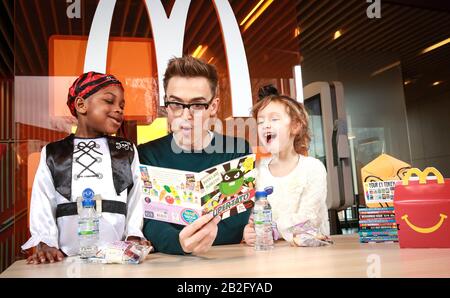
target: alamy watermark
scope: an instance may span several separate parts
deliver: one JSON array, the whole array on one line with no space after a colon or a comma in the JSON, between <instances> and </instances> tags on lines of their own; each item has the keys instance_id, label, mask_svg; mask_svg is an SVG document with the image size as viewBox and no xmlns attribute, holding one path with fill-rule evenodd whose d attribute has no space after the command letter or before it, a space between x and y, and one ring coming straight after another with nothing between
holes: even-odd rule
<instances>
[{"instance_id":1,"label":"alamy watermark","mask_svg":"<svg viewBox=\"0 0 450 298\"><path fill-rule=\"evenodd\" d=\"M187 152L198 153L202 152L209 153L245 153L248 149L246 145L246 139L251 144L258 144L258 129L256 119L252 118L235 118L228 120L223 124L219 119L208 119L202 123L202 119L194 117L193 121L187 121L180 118L176 118L170 124L174 137L171 143L171 148L174 153L179 154L183 152ZM217 138L205 144L205 136L212 127L215 133L226 136L223 138ZM183 135L183 127L191 127L191 132L187 135ZM190 147L193 149L184 149L180 147ZM272 146L279 146L278 142ZM196 150L194 148L203 148ZM270 130L270 124L268 126ZM246 137L246 131L248 134Z\"/></svg>"},{"instance_id":2,"label":"alamy watermark","mask_svg":"<svg viewBox=\"0 0 450 298\"><path fill-rule=\"evenodd\" d=\"M370 3L366 10L366 14L368 18L372 19L376 18L377 19L381 18L381 0L366 0L367 3ZM76 18L81 18L81 1L79 0L67 0L65 1L69 4L66 11L67 17L71 19Z\"/></svg>"},{"instance_id":3,"label":"alamy watermark","mask_svg":"<svg viewBox=\"0 0 450 298\"><path fill-rule=\"evenodd\" d=\"M366 262L369 264L366 271L367 277L372 278L380 278L381 276L381 259L379 255L377 254L371 254L367 256Z\"/></svg>"},{"instance_id":4,"label":"alamy watermark","mask_svg":"<svg viewBox=\"0 0 450 298\"><path fill-rule=\"evenodd\" d=\"M80 0L66 0L67 3L71 3L69 4L66 10L66 14L68 18L73 19L75 18L80 19L81 17L81 4Z\"/></svg>"},{"instance_id":5,"label":"alamy watermark","mask_svg":"<svg viewBox=\"0 0 450 298\"><path fill-rule=\"evenodd\" d=\"M81 264L79 259L77 258L71 258L73 259L68 259L64 261L70 263L66 270L66 277L69 278L80 278L81 276Z\"/></svg>"},{"instance_id":6,"label":"alamy watermark","mask_svg":"<svg viewBox=\"0 0 450 298\"><path fill-rule=\"evenodd\" d=\"M367 3L372 3L367 7L366 12L366 14L369 19L375 19L373 18L380 19L381 17L381 0L366 0Z\"/></svg>"}]
</instances>

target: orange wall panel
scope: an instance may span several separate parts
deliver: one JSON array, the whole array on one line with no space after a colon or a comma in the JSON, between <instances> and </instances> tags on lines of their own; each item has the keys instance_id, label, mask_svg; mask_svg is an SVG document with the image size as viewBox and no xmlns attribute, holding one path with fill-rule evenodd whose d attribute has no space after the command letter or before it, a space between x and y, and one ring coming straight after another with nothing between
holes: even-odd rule
<instances>
[{"instance_id":1,"label":"orange wall panel","mask_svg":"<svg viewBox=\"0 0 450 298\"><path fill-rule=\"evenodd\" d=\"M124 84L126 101L125 114L125 120L136 120L141 124L150 123L156 116L158 103L156 77L156 71L153 42L150 38L110 38L107 59L107 72L116 76ZM51 83L50 101L54 103L49 114L57 116L71 116L65 104L68 88L75 78L83 72L85 55L87 43L87 37L53 35L49 40L49 76L54 77Z\"/></svg>"}]
</instances>

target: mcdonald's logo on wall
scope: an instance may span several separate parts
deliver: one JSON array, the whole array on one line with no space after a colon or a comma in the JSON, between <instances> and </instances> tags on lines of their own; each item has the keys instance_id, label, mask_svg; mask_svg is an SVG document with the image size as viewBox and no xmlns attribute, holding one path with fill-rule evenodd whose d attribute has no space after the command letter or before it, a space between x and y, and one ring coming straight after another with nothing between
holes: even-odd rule
<instances>
[{"instance_id":1,"label":"mcdonald's logo on wall","mask_svg":"<svg viewBox=\"0 0 450 298\"><path fill-rule=\"evenodd\" d=\"M236 18L230 5L227 0L213 0L215 10L218 16L227 59L232 103L232 113L234 117L248 117L252 104L252 97L249 70L246 55L242 38ZM145 2L150 21L154 38L154 43L159 90L159 104L163 104L164 93L162 81L164 72L169 59L174 56L178 57L182 55L183 44L186 21L191 0L175 1L171 13L167 16L161 1L147 0ZM95 12L87 42L84 62L83 71L91 71L106 72L108 68L108 62L115 63L109 55L109 34L116 0L100 0ZM152 56L151 47L148 47L147 57ZM141 64L150 62L151 58L144 58ZM120 77L122 73L116 73Z\"/></svg>"}]
</instances>

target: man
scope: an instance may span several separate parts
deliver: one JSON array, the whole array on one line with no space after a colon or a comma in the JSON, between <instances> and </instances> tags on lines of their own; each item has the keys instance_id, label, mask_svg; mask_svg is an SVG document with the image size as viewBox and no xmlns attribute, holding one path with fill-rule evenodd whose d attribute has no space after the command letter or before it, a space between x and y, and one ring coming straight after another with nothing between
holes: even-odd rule
<instances>
[{"instance_id":1,"label":"man","mask_svg":"<svg viewBox=\"0 0 450 298\"><path fill-rule=\"evenodd\" d=\"M219 106L219 100L217 93L218 75L214 66L203 62L193 57L188 56L181 58L175 58L170 60L164 76L165 104L171 133L164 137L139 146L138 150L141 163L160 167L199 172L216 165L251 153L249 145L245 140L226 136L209 131L208 121L216 116ZM200 254L209 250L212 245L240 243L243 235L243 230L249 219L250 210L243 212L220 221L220 217L212 218L211 214L202 216L189 226L185 226L147 219L144 223L144 234L152 243L156 251L172 254Z\"/></svg>"}]
</instances>

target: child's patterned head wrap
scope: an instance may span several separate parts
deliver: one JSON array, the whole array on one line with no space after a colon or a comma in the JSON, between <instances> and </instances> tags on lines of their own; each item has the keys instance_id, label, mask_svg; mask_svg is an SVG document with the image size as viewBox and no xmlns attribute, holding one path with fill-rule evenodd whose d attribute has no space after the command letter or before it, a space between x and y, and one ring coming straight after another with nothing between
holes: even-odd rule
<instances>
[{"instance_id":1,"label":"child's patterned head wrap","mask_svg":"<svg viewBox=\"0 0 450 298\"><path fill-rule=\"evenodd\" d=\"M116 85L123 89L121 82L112 75L108 74L104 74L91 71L83 74L77 78L69 89L67 104L71 112L71 114L77 117L75 106L75 99L78 97L85 99L104 88L112 85Z\"/></svg>"}]
</instances>

